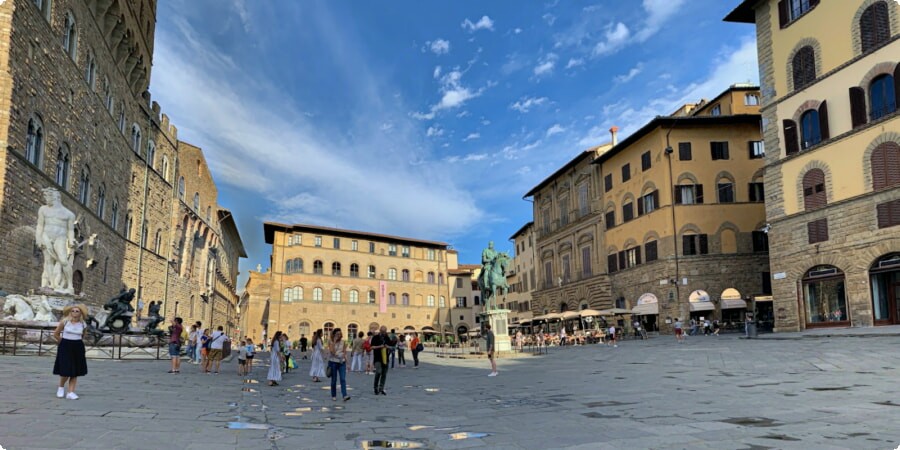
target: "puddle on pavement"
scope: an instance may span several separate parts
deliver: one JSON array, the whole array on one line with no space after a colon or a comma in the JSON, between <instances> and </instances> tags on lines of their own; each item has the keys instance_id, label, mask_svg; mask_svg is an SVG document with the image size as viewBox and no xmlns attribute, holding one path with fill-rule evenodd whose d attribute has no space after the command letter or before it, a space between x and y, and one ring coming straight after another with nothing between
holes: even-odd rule
<instances>
[{"instance_id":1,"label":"puddle on pavement","mask_svg":"<svg viewBox=\"0 0 900 450\"><path fill-rule=\"evenodd\" d=\"M736 418L732 418L719 421L722 422L729 423L737 425L759 427L771 427L780 426L781 424L774 420L769 418L759 417L738 417Z\"/></svg>"},{"instance_id":2,"label":"puddle on pavement","mask_svg":"<svg viewBox=\"0 0 900 450\"><path fill-rule=\"evenodd\" d=\"M583 405L590 408L595 408L613 406L631 405L636 403L627 403L616 401L598 401L596 402L592 402L584 403Z\"/></svg>"},{"instance_id":3,"label":"puddle on pavement","mask_svg":"<svg viewBox=\"0 0 900 450\"><path fill-rule=\"evenodd\" d=\"M450 441L451 440L478 439L486 437L491 435L489 433L473 432L457 432L449 434Z\"/></svg>"},{"instance_id":4,"label":"puddle on pavement","mask_svg":"<svg viewBox=\"0 0 900 450\"><path fill-rule=\"evenodd\" d=\"M414 431L418 431L426 429L434 428L433 426L419 425L412 425L408 427L409 430Z\"/></svg>"},{"instance_id":5,"label":"puddle on pavement","mask_svg":"<svg viewBox=\"0 0 900 450\"><path fill-rule=\"evenodd\" d=\"M271 428L271 426L266 424L251 423L241 422L228 422L226 428L230 429L245 430L267 430Z\"/></svg>"},{"instance_id":6,"label":"puddle on pavement","mask_svg":"<svg viewBox=\"0 0 900 450\"><path fill-rule=\"evenodd\" d=\"M248 384L257 384L259 383L258 380L252 379L247 379L243 380L243 383Z\"/></svg>"},{"instance_id":7,"label":"puddle on pavement","mask_svg":"<svg viewBox=\"0 0 900 450\"><path fill-rule=\"evenodd\" d=\"M411 449L424 448L424 445L420 443L411 441L395 440L367 440L363 441L360 441L360 448L363 450L386 448L400 448Z\"/></svg>"},{"instance_id":8,"label":"puddle on pavement","mask_svg":"<svg viewBox=\"0 0 900 450\"><path fill-rule=\"evenodd\" d=\"M433 393L438 392L441 390L438 388L427 388L426 387L425 392Z\"/></svg>"},{"instance_id":9,"label":"puddle on pavement","mask_svg":"<svg viewBox=\"0 0 900 450\"><path fill-rule=\"evenodd\" d=\"M809 390L816 391L846 391L851 389L851 387L849 386L840 386L838 387L819 387L809 388Z\"/></svg>"},{"instance_id":10,"label":"puddle on pavement","mask_svg":"<svg viewBox=\"0 0 900 450\"><path fill-rule=\"evenodd\" d=\"M586 417L598 419L607 418L618 418L622 416L618 415L605 415L601 413L595 412L591 412L587 413L582 413L582 415Z\"/></svg>"},{"instance_id":11,"label":"puddle on pavement","mask_svg":"<svg viewBox=\"0 0 900 450\"><path fill-rule=\"evenodd\" d=\"M800 441L800 439L785 435L779 434L775 435L771 434L770 435L760 436L757 438L766 439L771 439L785 441Z\"/></svg>"},{"instance_id":12,"label":"puddle on pavement","mask_svg":"<svg viewBox=\"0 0 900 450\"><path fill-rule=\"evenodd\" d=\"M243 390L242 391L246 392L255 393L259 391L257 390L252 388L246 387L241 389Z\"/></svg>"}]
</instances>

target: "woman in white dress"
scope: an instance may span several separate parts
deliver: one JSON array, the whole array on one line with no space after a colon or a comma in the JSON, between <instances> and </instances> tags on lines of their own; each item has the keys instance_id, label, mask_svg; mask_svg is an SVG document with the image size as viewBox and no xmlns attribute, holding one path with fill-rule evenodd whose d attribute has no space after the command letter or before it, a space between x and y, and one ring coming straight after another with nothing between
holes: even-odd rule
<instances>
[{"instance_id":1,"label":"woman in white dress","mask_svg":"<svg viewBox=\"0 0 900 450\"><path fill-rule=\"evenodd\" d=\"M311 362L311 366L309 374L312 378L312 382L320 382L322 377L325 377L325 366L324 349L322 339L323 331L320 329L314 333L311 346L312 350Z\"/></svg>"},{"instance_id":2,"label":"woman in white dress","mask_svg":"<svg viewBox=\"0 0 900 450\"><path fill-rule=\"evenodd\" d=\"M270 367L267 375L268 385L271 386L278 386L277 382L282 380L282 374L281 369L284 362L284 356L280 346L280 340L282 333L281 331L276 331L271 342L270 355Z\"/></svg>"}]
</instances>

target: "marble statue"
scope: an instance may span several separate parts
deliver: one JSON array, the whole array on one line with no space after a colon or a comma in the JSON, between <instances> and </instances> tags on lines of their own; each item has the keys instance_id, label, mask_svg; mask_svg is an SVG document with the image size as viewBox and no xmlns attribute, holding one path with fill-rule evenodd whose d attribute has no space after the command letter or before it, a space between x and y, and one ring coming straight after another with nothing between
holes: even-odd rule
<instances>
[{"instance_id":1,"label":"marble statue","mask_svg":"<svg viewBox=\"0 0 900 450\"><path fill-rule=\"evenodd\" d=\"M496 294L505 295L508 291L508 284L506 280L506 270L509 263L509 255L505 252L497 252L493 247L492 240L482 252L482 270L478 277L478 285L485 303L485 310L488 311L496 309Z\"/></svg>"},{"instance_id":2,"label":"marble statue","mask_svg":"<svg viewBox=\"0 0 900 450\"><path fill-rule=\"evenodd\" d=\"M53 188L44 188L43 193L46 204L39 208L35 236L36 242L43 254L44 263L41 281L41 287L65 294L74 294L72 281L73 275L74 250L77 246L74 235L74 223L76 218L74 213L62 205L59 191Z\"/></svg>"},{"instance_id":3,"label":"marble statue","mask_svg":"<svg viewBox=\"0 0 900 450\"><path fill-rule=\"evenodd\" d=\"M34 316L33 320L38 321L45 321L47 322L56 321L56 319L52 312L52 307L45 296L32 296L31 306L34 312Z\"/></svg>"},{"instance_id":4,"label":"marble statue","mask_svg":"<svg viewBox=\"0 0 900 450\"><path fill-rule=\"evenodd\" d=\"M34 320L35 316L31 306L25 298L20 295L12 294L5 297L5 302L3 308L4 319L9 319L23 321L27 321Z\"/></svg>"}]
</instances>

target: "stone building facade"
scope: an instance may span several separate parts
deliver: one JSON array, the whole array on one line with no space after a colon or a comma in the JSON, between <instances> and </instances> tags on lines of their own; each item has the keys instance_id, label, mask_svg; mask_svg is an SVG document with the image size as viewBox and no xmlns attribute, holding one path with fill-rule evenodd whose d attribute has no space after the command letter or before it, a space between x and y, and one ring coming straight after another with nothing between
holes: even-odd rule
<instances>
[{"instance_id":1,"label":"stone building facade","mask_svg":"<svg viewBox=\"0 0 900 450\"><path fill-rule=\"evenodd\" d=\"M455 304L448 282L451 272L459 269L456 252L448 249L447 243L302 224L289 225L266 222L264 228L266 243L272 245L271 270L251 272L245 288L246 299L241 302L241 330L253 339L265 338L277 330L286 332L292 340L319 329L328 330L338 327L348 333L370 330L382 325L398 330L441 332L441 327L458 326L450 312ZM472 278L466 274L467 283Z\"/></svg>"},{"instance_id":2,"label":"stone building facade","mask_svg":"<svg viewBox=\"0 0 900 450\"><path fill-rule=\"evenodd\" d=\"M76 233L79 243L96 233L95 244L82 246L76 253L74 282L77 294L84 294L84 301L95 309L124 286L136 288L143 301L162 300L167 313L175 313L175 300L184 305L187 300L204 292L202 278L184 276L172 267L182 263L171 247L177 238L182 209L176 198L176 182L181 172L178 132L148 93L152 63L156 0L11 0L0 5L0 88L0 224L4 245L1 253L0 288L8 292L27 292L40 286L42 256L34 244L34 228L43 188L52 187L60 190L63 204L78 216ZM231 249L241 249L239 236L231 236ZM238 252L225 258L236 268Z\"/></svg>"},{"instance_id":3,"label":"stone building facade","mask_svg":"<svg viewBox=\"0 0 900 450\"><path fill-rule=\"evenodd\" d=\"M765 173L767 218L770 234L776 330L790 331L829 326L865 326L900 323L900 162L900 82L900 5L891 0L868 0L849 2L750 0L741 2L725 20L756 25L761 82L765 144L767 149Z\"/></svg>"},{"instance_id":4,"label":"stone building facade","mask_svg":"<svg viewBox=\"0 0 900 450\"><path fill-rule=\"evenodd\" d=\"M507 282L509 286L509 292L499 300L500 308L510 310L509 317L510 326L531 320L533 316L531 305L532 301L532 293L536 286L536 280L534 234L534 222L528 222L508 239L515 245L515 254L507 274Z\"/></svg>"}]
</instances>

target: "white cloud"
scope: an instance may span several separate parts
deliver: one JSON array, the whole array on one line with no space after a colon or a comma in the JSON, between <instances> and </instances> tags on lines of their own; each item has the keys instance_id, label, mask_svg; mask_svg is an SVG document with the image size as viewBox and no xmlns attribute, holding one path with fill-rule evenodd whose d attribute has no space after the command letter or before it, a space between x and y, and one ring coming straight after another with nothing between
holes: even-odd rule
<instances>
[{"instance_id":1,"label":"white cloud","mask_svg":"<svg viewBox=\"0 0 900 450\"><path fill-rule=\"evenodd\" d=\"M491 124L491 121L487 119L482 118L481 123L483 126L487 126Z\"/></svg>"},{"instance_id":2,"label":"white cloud","mask_svg":"<svg viewBox=\"0 0 900 450\"><path fill-rule=\"evenodd\" d=\"M456 114L457 119L458 118L461 118L469 116L470 114L468 110L464 110Z\"/></svg>"},{"instance_id":3,"label":"white cloud","mask_svg":"<svg viewBox=\"0 0 900 450\"><path fill-rule=\"evenodd\" d=\"M493 31L494 20L493 22L487 15L480 17L482 18L475 23L474 24L471 20L467 18L462 22L461 27L469 32L473 32L475 31L484 29Z\"/></svg>"},{"instance_id":4,"label":"white cloud","mask_svg":"<svg viewBox=\"0 0 900 450\"><path fill-rule=\"evenodd\" d=\"M518 27L513 30L514 34L520 34L522 31L522 29Z\"/></svg>"},{"instance_id":5,"label":"white cloud","mask_svg":"<svg viewBox=\"0 0 900 450\"><path fill-rule=\"evenodd\" d=\"M389 122L385 122L380 126L380 130L383 131L390 131L393 127L394 126L393 124Z\"/></svg>"},{"instance_id":6,"label":"white cloud","mask_svg":"<svg viewBox=\"0 0 900 450\"><path fill-rule=\"evenodd\" d=\"M642 6L646 14L646 20L642 29L635 33L634 39L638 42L643 42L660 30L665 21L677 12L684 3L684 0L643 0Z\"/></svg>"},{"instance_id":7,"label":"white cloud","mask_svg":"<svg viewBox=\"0 0 900 450\"><path fill-rule=\"evenodd\" d=\"M437 39L437 40L425 43L429 46L431 51L437 55L445 54L449 52L450 48L450 41L442 39Z\"/></svg>"},{"instance_id":8,"label":"white cloud","mask_svg":"<svg viewBox=\"0 0 900 450\"><path fill-rule=\"evenodd\" d=\"M481 161L487 159L490 155L483 153L477 154L470 154L463 156L452 156L445 159L448 163L466 162L470 162Z\"/></svg>"},{"instance_id":9,"label":"white cloud","mask_svg":"<svg viewBox=\"0 0 900 450\"><path fill-rule=\"evenodd\" d=\"M538 65L534 67L533 71L536 76L542 76L551 74L553 72L558 56L553 53L549 53L540 60Z\"/></svg>"},{"instance_id":10,"label":"white cloud","mask_svg":"<svg viewBox=\"0 0 900 450\"><path fill-rule=\"evenodd\" d=\"M553 124L546 132L546 137L548 137L552 136L556 134L562 133L567 129L565 128L559 124Z\"/></svg>"},{"instance_id":11,"label":"white cloud","mask_svg":"<svg viewBox=\"0 0 900 450\"><path fill-rule=\"evenodd\" d=\"M553 14L547 13L542 16L542 18L548 25L552 27L554 24L557 18Z\"/></svg>"},{"instance_id":12,"label":"white cloud","mask_svg":"<svg viewBox=\"0 0 900 450\"><path fill-rule=\"evenodd\" d=\"M528 113L531 109L544 103L548 100L546 97L523 97L511 105L510 104L510 109L518 111L522 113Z\"/></svg>"},{"instance_id":13,"label":"white cloud","mask_svg":"<svg viewBox=\"0 0 900 450\"><path fill-rule=\"evenodd\" d=\"M592 52L595 57L614 53L624 47L627 43L630 36L630 31L624 23L618 22L617 24L608 26L604 34L605 39L595 45Z\"/></svg>"},{"instance_id":14,"label":"white cloud","mask_svg":"<svg viewBox=\"0 0 900 450\"><path fill-rule=\"evenodd\" d=\"M436 126L431 126L427 129L426 134L427 137L439 137L443 135L444 134L444 130L438 126L434 125Z\"/></svg>"},{"instance_id":15,"label":"white cloud","mask_svg":"<svg viewBox=\"0 0 900 450\"><path fill-rule=\"evenodd\" d=\"M642 72L643 67L643 63L639 63L625 74L619 75L614 77L613 81L618 84L626 83Z\"/></svg>"},{"instance_id":16,"label":"white cloud","mask_svg":"<svg viewBox=\"0 0 900 450\"><path fill-rule=\"evenodd\" d=\"M251 20L248 11L246 7L246 0L234 0L233 4L237 12L243 28L246 33L251 33L252 31Z\"/></svg>"},{"instance_id":17,"label":"white cloud","mask_svg":"<svg viewBox=\"0 0 900 450\"><path fill-rule=\"evenodd\" d=\"M584 59L582 58L570 58L565 68L568 69L580 66L584 64Z\"/></svg>"},{"instance_id":18,"label":"white cloud","mask_svg":"<svg viewBox=\"0 0 900 450\"><path fill-rule=\"evenodd\" d=\"M425 113L417 112L412 113L411 116L417 119L424 120L430 120L434 118L438 112L443 110L459 108L469 100L479 96L483 93L484 88L473 90L463 85L461 81L463 73L457 68L440 77L439 83L440 83L439 91L441 94L441 98L439 102L431 106L429 112Z\"/></svg>"},{"instance_id":19,"label":"white cloud","mask_svg":"<svg viewBox=\"0 0 900 450\"><path fill-rule=\"evenodd\" d=\"M440 77L442 69L441 66L436 66L434 69L433 74L433 78L437 79Z\"/></svg>"},{"instance_id":20,"label":"white cloud","mask_svg":"<svg viewBox=\"0 0 900 450\"><path fill-rule=\"evenodd\" d=\"M471 140L475 140L481 138L480 133L471 133L463 139L463 143L464 142Z\"/></svg>"}]
</instances>

